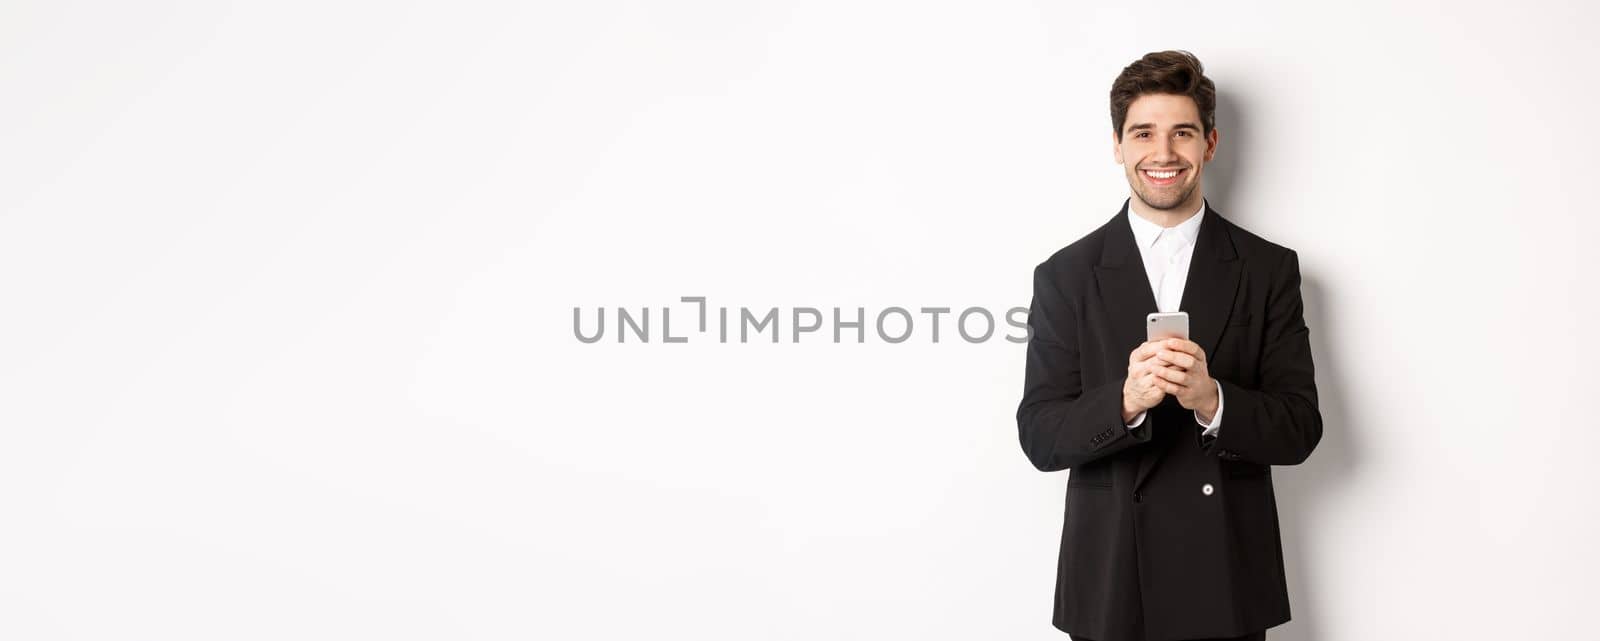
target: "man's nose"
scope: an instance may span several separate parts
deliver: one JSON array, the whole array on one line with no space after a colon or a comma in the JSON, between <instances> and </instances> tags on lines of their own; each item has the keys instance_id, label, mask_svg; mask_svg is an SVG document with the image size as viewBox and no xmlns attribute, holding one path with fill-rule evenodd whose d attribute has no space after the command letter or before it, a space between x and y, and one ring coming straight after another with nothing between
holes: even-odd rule
<instances>
[{"instance_id":1,"label":"man's nose","mask_svg":"<svg viewBox=\"0 0 1600 641\"><path fill-rule=\"evenodd\" d=\"M1169 140L1162 139L1157 141L1154 153L1155 160L1163 163L1177 159L1173 145Z\"/></svg>"}]
</instances>

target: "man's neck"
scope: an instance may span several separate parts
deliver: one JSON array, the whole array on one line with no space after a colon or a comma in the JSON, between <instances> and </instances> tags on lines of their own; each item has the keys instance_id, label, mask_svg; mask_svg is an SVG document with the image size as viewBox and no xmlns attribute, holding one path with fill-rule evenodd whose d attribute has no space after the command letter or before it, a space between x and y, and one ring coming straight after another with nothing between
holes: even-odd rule
<instances>
[{"instance_id":1,"label":"man's neck","mask_svg":"<svg viewBox=\"0 0 1600 641\"><path fill-rule=\"evenodd\" d=\"M1136 195L1130 196L1130 207L1134 214L1163 228L1171 228L1198 214L1203 206L1204 202L1203 195L1197 193L1191 202L1168 210L1160 210L1149 207Z\"/></svg>"}]
</instances>

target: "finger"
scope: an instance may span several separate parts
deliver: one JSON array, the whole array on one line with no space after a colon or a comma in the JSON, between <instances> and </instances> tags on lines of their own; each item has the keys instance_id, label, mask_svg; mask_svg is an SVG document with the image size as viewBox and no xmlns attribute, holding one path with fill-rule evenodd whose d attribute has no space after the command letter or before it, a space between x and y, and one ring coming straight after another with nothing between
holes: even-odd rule
<instances>
[{"instance_id":1,"label":"finger","mask_svg":"<svg viewBox=\"0 0 1600 641\"><path fill-rule=\"evenodd\" d=\"M1142 362L1154 356L1161 347L1159 341L1146 341L1133 351L1130 362L1135 363Z\"/></svg>"},{"instance_id":2,"label":"finger","mask_svg":"<svg viewBox=\"0 0 1600 641\"><path fill-rule=\"evenodd\" d=\"M1186 377L1185 381L1181 382L1163 379L1163 391L1177 397L1183 398L1195 393L1195 388L1188 384L1194 380L1192 377Z\"/></svg>"},{"instance_id":3,"label":"finger","mask_svg":"<svg viewBox=\"0 0 1600 641\"><path fill-rule=\"evenodd\" d=\"M1165 341L1162 347L1184 353L1201 361L1205 361L1205 354L1203 349L1196 343L1192 341L1184 339L1173 338Z\"/></svg>"},{"instance_id":4,"label":"finger","mask_svg":"<svg viewBox=\"0 0 1600 641\"><path fill-rule=\"evenodd\" d=\"M1158 396L1167 392L1163 385L1166 381L1152 373L1146 381L1147 388L1157 393Z\"/></svg>"},{"instance_id":5,"label":"finger","mask_svg":"<svg viewBox=\"0 0 1600 641\"><path fill-rule=\"evenodd\" d=\"M1158 358L1166 362L1183 369L1190 369L1199 361L1194 357L1186 353L1164 349L1158 354Z\"/></svg>"},{"instance_id":6,"label":"finger","mask_svg":"<svg viewBox=\"0 0 1600 641\"><path fill-rule=\"evenodd\" d=\"M1164 391L1178 397L1183 397L1192 392L1192 388L1182 383L1171 381L1164 381L1167 387Z\"/></svg>"},{"instance_id":7,"label":"finger","mask_svg":"<svg viewBox=\"0 0 1600 641\"><path fill-rule=\"evenodd\" d=\"M1145 371L1149 373L1153 376L1159 378L1160 371L1170 367L1156 358L1152 359L1144 362L1139 365Z\"/></svg>"},{"instance_id":8,"label":"finger","mask_svg":"<svg viewBox=\"0 0 1600 641\"><path fill-rule=\"evenodd\" d=\"M1165 380L1182 385L1188 380L1189 376L1187 373L1174 369L1166 368L1162 370L1162 376Z\"/></svg>"},{"instance_id":9,"label":"finger","mask_svg":"<svg viewBox=\"0 0 1600 641\"><path fill-rule=\"evenodd\" d=\"M1162 347L1191 354L1198 350L1198 345L1190 340L1179 338L1170 338L1163 341Z\"/></svg>"}]
</instances>

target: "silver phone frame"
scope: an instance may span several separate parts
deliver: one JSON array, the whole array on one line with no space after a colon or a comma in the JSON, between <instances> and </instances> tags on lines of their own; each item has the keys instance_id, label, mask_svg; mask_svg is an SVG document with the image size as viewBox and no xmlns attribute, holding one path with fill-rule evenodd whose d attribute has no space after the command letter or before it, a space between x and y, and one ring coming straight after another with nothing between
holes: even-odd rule
<instances>
[{"instance_id":1,"label":"silver phone frame","mask_svg":"<svg viewBox=\"0 0 1600 641\"><path fill-rule=\"evenodd\" d=\"M1178 311L1176 312L1157 312L1147 314L1147 341L1174 337L1189 340L1190 326L1188 312Z\"/></svg>"}]
</instances>

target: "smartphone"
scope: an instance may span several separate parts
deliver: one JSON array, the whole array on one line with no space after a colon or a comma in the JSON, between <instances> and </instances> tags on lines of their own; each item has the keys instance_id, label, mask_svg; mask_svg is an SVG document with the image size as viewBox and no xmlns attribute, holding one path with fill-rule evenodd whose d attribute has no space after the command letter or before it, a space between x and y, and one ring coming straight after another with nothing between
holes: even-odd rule
<instances>
[{"instance_id":1,"label":"smartphone","mask_svg":"<svg viewBox=\"0 0 1600 641\"><path fill-rule=\"evenodd\" d=\"M1170 338L1176 338L1189 339L1189 317L1187 312L1181 312L1151 313L1147 315L1147 340L1154 340Z\"/></svg>"}]
</instances>

